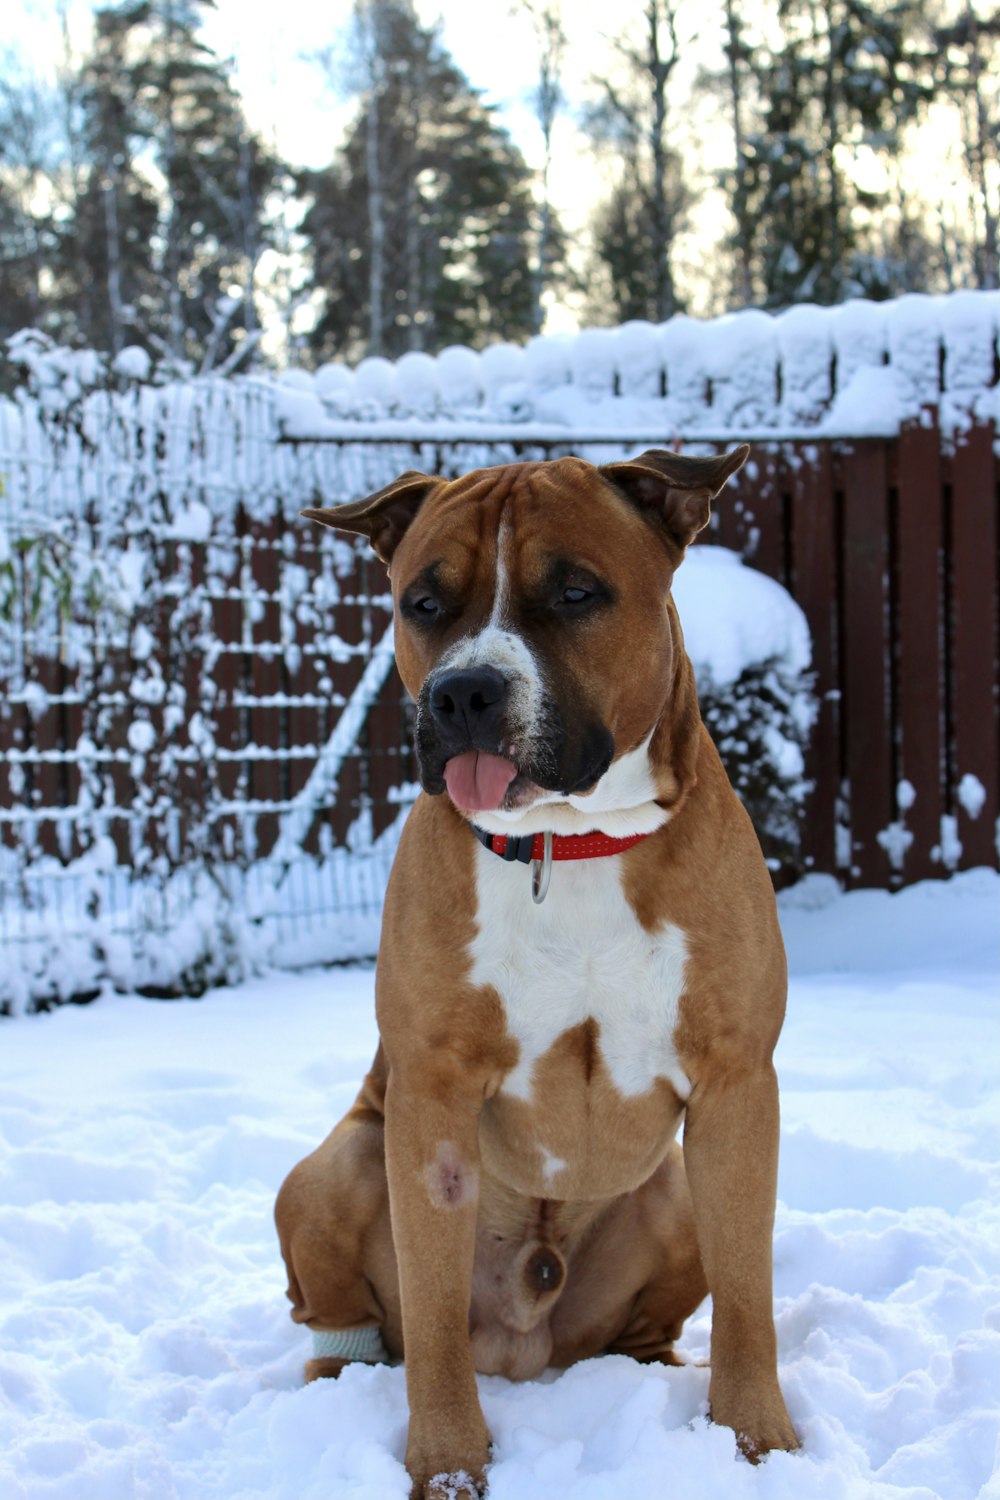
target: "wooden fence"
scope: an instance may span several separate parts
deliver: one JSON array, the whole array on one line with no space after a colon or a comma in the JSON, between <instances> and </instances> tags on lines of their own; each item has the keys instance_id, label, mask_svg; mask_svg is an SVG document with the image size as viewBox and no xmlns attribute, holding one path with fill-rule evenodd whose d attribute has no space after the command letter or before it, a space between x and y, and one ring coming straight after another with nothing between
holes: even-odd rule
<instances>
[{"instance_id":1,"label":"wooden fence","mask_svg":"<svg viewBox=\"0 0 1000 1500\"><path fill-rule=\"evenodd\" d=\"M85 847L99 818L126 866L155 821L149 807L162 766L142 745L168 739L173 767L191 765L194 808L235 863L248 867L273 851L284 821L297 815L306 852L321 856L333 847L370 844L394 821L414 782L402 687L391 669L371 702L355 702L366 661L388 628L389 602L379 567L349 545L258 504L250 514L235 506L225 526L200 539L160 536L158 557L178 584L147 621L165 683L178 673L185 681L188 719L170 729L170 700L135 697L135 635L128 621L92 647L104 654L86 682L64 648L63 625L54 617L26 622L0 678L0 844L69 861ZM991 427L973 425L954 445L944 444L930 416L892 439L786 441L764 434L737 486L720 496L708 542L727 545L788 588L809 619L820 708L807 767L814 784L805 821L803 854L809 868L838 874L850 885L888 887L978 864L996 864L1000 735L998 731L998 464ZM453 473L469 465L469 447L451 440L394 444L394 463ZM348 707L358 726L329 771L316 817L302 811L323 750ZM214 746L211 776L194 777L200 755L191 712L208 681ZM177 656L177 608L195 598L210 612L188 655ZM543 441L536 434L522 454L543 457L570 450L597 455L590 437ZM478 442L476 464L522 456L518 444ZM316 466L328 445L308 441L287 451L286 463ZM303 904L321 915L327 905L307 895Z\"/></svg>"},{"instance_id":2,"label":"wooden fence","mask_svg":"<svg viewBox=\"0 0 1000 1500\"><path fill-rule=\"evenodd\" d=\"M996 863L1000 737L998 730L998 507L1000 475L991 427L974 425L947 451L931 419L904 429L899 438L770 447L758 452L756 477L741 482L736 504L720 499L715 529L717 541L743 551L753 565L783 583L801 605L810 625L820 713L812 738L808 769L814 785L804 825L804 853L813 869L838 873L851 885L884 887L945 874L951 869Z\"/></svg>"},{"instance_id":3,"label":"wooden fence","mask_svg":"<svg viewBox=\"0 0 1000 1500\"><path fill-rule=\"evenodd\" d=\"M897 438L759 443L738 484L719 497L710 533L702 539L738 550L751 565L782 583L802 607L811 631L819 712L806 765L813 786L804 820L802 856L808 869L838 874L848 886L893 887L979 865L997 865L1000 836L1000 694L998 688L1000 589L1000 467L992 425L975 425L946 445L929 410L923 422L905 427ZM531 444L531 453L546 457L566 450L567 444ZM438 452L439 468L449 470L448 453Z\"/></svg>"}]
</instances>

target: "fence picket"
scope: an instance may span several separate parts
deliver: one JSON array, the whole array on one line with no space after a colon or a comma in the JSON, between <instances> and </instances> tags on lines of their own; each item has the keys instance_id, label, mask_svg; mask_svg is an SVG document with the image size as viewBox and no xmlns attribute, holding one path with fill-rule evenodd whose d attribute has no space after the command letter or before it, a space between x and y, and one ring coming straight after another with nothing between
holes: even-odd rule
<instances>
[{"instance_id":1,"label":"fence picket","mask_svg":"<svg viewBox=\"0 0 1000 1500\"><path fill-rule=\"evenodd\" d=\"M943 621L941 442L936 425L908 425L900 435L898 461L897 538L897 692L899 775L916 793L912 806L896 809L912 840L903 857L907 880L929 878L947 873L935 852L940 844L944 783L944 702Z\"/></svg>"},{"instance_id":2,"label":"fence picket","mask_svg":"<svg viewBox=\"0 0 1000 1500\"><path fill-rule=\"evenodd\" d=\"M837 654L838 606L837 555L832 456L828 445L818 445L807 453L797 448L793 454L791 485L792 531L791 589L806 614L812 641L812 656L818 709L807 758L807 773L814 786L808 800L803 833L803 856L809 868L828 872L837 869L836 836L836 810L840 781L840 702Z\"/></svg>"},{"instance_id":3,"label":"fence picket","mask_svg":"<svg viewBox=\"0 0 1000 1500\"><path fill-rule=\"evenodd\" d=\"M1000 758L997 687L998 667L997 613L998 481L991 426L972 427L956 445L952 463L951 525L951 677L953 696L953 737L952 780L949 795L962 848L961 867L997 862L997 769ZM971 812L983 797L975 817ZM970 783L974 777L980 791Z\"/></svg>"},{"instance_id":4,"label":"fence picket","mask_svg":"<svg viewBox=\"0 0 1000 1500\"><path fill-rule=\"evenodd\" d=\"M878 839L894 819L895 810L892 786L892 742L889 717L888 602L888 515L886 453L883 442L869 440L852 443L843 455L843 605L841 681L843 695L844 771L848 794L851 847L848 875L851 884L883 886L888 880L891 865L886 851Z\"/></svg>"}]
</instances>

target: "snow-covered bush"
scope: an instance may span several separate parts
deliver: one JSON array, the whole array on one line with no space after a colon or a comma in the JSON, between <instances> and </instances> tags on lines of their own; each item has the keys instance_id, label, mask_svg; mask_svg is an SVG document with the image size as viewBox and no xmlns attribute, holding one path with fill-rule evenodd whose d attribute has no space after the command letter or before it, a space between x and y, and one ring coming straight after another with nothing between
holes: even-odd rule
<instances>
[{"instance_id":1,"label":"snow-covered bush","mask_svg":"<svg viewBox=\"0 0 1000 1500\"><path fill-rule=\"evenodd\" d=\"M805 615L779 583L744 565L738 555L721 547L703 545L692 547L672 586L696 676L702 717L716 744L731 781L753 821L765 853L772 865L796 866L805 799L810 785L805 775L805 753L816 707L809 670L811 651Z\"/></svg>"}]
</instances>

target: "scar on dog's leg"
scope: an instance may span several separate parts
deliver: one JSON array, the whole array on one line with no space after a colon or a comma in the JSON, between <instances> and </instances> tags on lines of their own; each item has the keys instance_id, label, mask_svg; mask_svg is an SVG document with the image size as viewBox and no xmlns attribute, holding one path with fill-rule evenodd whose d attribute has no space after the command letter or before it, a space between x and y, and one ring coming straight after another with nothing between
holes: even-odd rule
<instances>
[{"instance_id":1,"label":"scar on dog's leg","mask_svg":"<svg viewBox=\"0 0 1000 1500\"><path fill-rule=\"evenodd\" d=\"M429 1196L436 1208L460 1208L475 1200L478 1190L478 1172L464 1163L456 1146L451 1142L440 1142L434 1159L427 1168L425 1173Z\"/></svg>"}]
</instances>

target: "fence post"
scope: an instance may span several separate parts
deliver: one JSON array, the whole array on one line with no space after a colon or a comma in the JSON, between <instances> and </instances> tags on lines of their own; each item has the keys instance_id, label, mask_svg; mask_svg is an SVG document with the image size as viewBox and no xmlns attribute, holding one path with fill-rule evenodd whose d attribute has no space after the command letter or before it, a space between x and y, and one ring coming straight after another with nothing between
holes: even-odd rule
<instances>
[{"instance_id":1,"label":"fence post","mask_svg":"<svg viewBox=\"0 0 1000 1500\"><path fill-rule=\"evenodd\" d=\"M813 783L803 827L802 854L809 869L831 872L836 869L836 805L840 787L840 702L837 654L838 601L837 558L832 456L829 444L817 444L806 452L796 449L792 483L792 592L807 618L812 641L812 655L818 711L807 756L807 772Z\"/></svg>"},{"instance_id":2,"label":"fence post","mask_svg":"<svg viewBox=\"0 0 1000 1500\"><path fill-rule=\"evenodd\" d=\"M897 810L913 840L904 854L903 870L908 881L947 874L945 867L932 855L940 843L943 811L945 683L944 674L943 513L941 435L935 420L905 426L900 433L898 462L896 668L900 777L911 784L916 796L910 807Z\"/></svg>"},{"instance_id":3,"label":"fence post","mask_svg":"<svg viewBox=\"0 0 1000 1500\"><path fill-rule=\"evenodd\" d=\"M848 883L860 886L886 886L889 860L877 837L895 819L889 703L888 616L888 510L886 442L866 439L852 442L843 455L844 502L843 509L843 656L841 664L845 741L844 770L848 786L851 847Z\"/></svg>"},{"instance_id":4,"label":"fence post","mask_svg":"<svg viewBox=\"0 0 1000 1500\"><path fill-rule=\"evenodd\" d=\"M948 791L963 849L961 867L996 863L997 779L1000 756L997 686L998 649L997 628L998 473L994 453L994 432L991 425L975 425L957 442L952 462L951 520L951 661L953 702L953 781Z\"/></svg>"}]
</instances>

